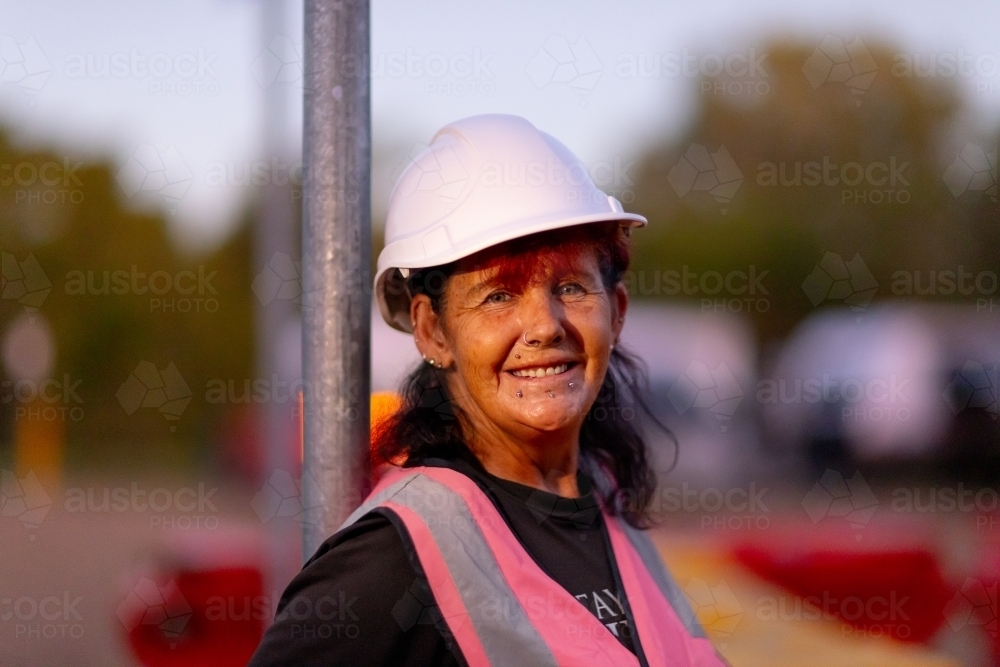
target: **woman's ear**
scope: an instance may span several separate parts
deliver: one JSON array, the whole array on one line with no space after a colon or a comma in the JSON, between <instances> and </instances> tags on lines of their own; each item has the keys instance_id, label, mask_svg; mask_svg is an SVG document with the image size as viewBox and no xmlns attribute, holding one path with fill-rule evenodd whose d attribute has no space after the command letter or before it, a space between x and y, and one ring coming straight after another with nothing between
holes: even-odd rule
<instances>
[{"instance_id":1,"label":"woman's ear","mask_svg":"<svg viewBox=\"0 0 1000 667\"><path fill-rule=\"evenodd\" d=\"M616 344L624 324L624 320L628 307L629 302L628 291L625 285L620 281L615 287L613 295L613 319L612 323L613 337Z\"/></svg>"},{"instance_id":2,"label":"woman's ear","mask_svg":"<svg viewBox=\"0 0 1000 667\"><path fill-rule=\"evenodd\" d=\"M410 302L410 316L413 327L414 339L418 350L429 364L433 360L434 367L447 368L453 361L451 353L441 327L440 314L434 311L429 297L425 294L417 294Z\"/></svg>"}]
</instances>

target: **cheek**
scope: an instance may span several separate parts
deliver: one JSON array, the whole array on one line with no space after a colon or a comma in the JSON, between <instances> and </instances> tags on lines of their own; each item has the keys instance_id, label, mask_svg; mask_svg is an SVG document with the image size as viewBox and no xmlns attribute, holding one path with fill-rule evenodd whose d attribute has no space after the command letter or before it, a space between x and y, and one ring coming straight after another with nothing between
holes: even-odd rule
<instances>
[{"instance_id":1,"label":"cheek","mask_svg":"<svg viewBox=\"0 0 1000 667\"><path fill-rule=\"evenodd\" d=\"M613 331L610 321L610 309L607 303L603 301L569 314L569 321L588 356L597 359L606 358L613 338Z\"/></svg>"},{"instance_id":2,"label":"cheek","mask_svg":"<svg viewBox=\"0 0 1000 667\"><path fill-rule=\"evenodd\" d=\"M497 373L506 360L507 352L512 344L510 334L505 331L508 327L503 321L482 321L489 318L469 317L458 323L453 330L453 348L457 363L461 368L467 381L480 387L486 385L495 387L497 383Z\"/></svg>"}]
</instances>

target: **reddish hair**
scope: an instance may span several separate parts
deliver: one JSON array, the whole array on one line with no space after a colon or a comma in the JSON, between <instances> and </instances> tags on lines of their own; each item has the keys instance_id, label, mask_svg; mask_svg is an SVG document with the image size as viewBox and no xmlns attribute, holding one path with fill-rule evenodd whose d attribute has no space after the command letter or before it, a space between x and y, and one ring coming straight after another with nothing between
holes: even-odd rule
<instances>
[{"instance_id":1,"label":"reddish hair","mask_svg":"<svg viewBox=\"0 0 1000 667\"><path fill-rule=\"evenodd\" d=\"M618 221L586 224L541 232L509 241L486 249L469 257L450 264L423 269L412 274L406 283L411 295L423 293L429 295L434 312L439 312L448 278L461 266L472 265L479 269L496 269L492 281L516 291L522 289L547 272L565 272L571 269L574 258L586 252L593 252L597 260L604 287L610 291L621 280L630 262L631 250L626 233Z\"/></svg>"}]
</instances>

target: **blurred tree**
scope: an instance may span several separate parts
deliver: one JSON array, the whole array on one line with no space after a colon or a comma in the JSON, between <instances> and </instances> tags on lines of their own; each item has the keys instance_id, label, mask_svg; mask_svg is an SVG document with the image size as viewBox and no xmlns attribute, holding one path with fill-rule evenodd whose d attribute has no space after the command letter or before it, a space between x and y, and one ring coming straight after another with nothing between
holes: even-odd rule
<instances>
[{"instance_id":1,"label":"blurred tree","mask_svg":"<svg viewBox=\"0 0 1000 667\"><path fill-rule=\"evenodd\" d=\"M875 301L892 297L892 274L901 271L934 270L955 269L958 263L973 271L997 270L1000 262L1000 234L994 196L954 197L942 176L955 157L945 146L961 130L962 106L954 79L916 77L900 67L902 61L886 45L860 41L848 46L850 73L863 73L844 84L843 67L825 58L818 48L782 42L765 47L767 77L750 86L719 77L705 81L700 106L686 135L654 146L638 164L633 209L651 219L649 228L638 236L633 292L638 298L687 298L714 310L726 298L729 312L738 309L752 318L764 343L782 338L815 307L813 302L822 294L802 286L828 252L849 262L858 254L878 285ZM716 293L715 275L699 284L707 271L750 273L750 266L767 294L733 293L745 284L739 277ZM688 293L665 279L667 270L682 275L686 266L689 273Z\"/></svg>"},{"instance_id":2,"label":"blurred tree","mask_svg":"<svg viewBox=\"0 0 1000 667\"><path fill-rule=\"evenodd\" d=\"M205 389L208 379L234 380L238 386L252 376L253 306L250 226L253 216L247 213L235 234L214 251L198 257L184 256L170 241L165 218L125 207L111 163L82 163L51 151L19 149L0 131L0 164L8 166L0 178L0 249L3 253L4 288L0 302L0 336L14 318L35 309L51 323L57 345L57 362L49 392L49 417L66 420L69 461L126 465L195 463L205 459L207 437L232 404L206 402ZM46 418L17 412L31 388L23 385L19 395L7 376L0 403L1 439L9 442L12 421L21 418ZM18 272L35 265L43 276L19 282ZM43 298L29 307L18 283ZM166 382L162 393L157 393L156 382ZM41 295L45 281L51 284L49 293Z\"/></svg>"}]
</instances>

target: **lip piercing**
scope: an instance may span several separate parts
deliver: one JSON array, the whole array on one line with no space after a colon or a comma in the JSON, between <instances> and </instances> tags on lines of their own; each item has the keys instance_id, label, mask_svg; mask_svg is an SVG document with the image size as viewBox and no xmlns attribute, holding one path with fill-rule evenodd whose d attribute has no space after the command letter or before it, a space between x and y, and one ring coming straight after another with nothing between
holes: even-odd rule
<instances>
[{"instance_id":1,"label":"lip piercing","mask_svg":"<svg viewBox=\"0 0 1000 667\"><path fill-rule=\"evenodd\" d=\"M547 393L550 398L554 398L554 394L550 389Z\"/></svg>"},{"instance_id":2,"label":"lip piercing","mask_svg":"<svg viewBox=\"0 0 1000 667\"><path fill-rule=\"evenodd\" d=\"M572 388L575 386L573 382L569 382L568 385L571 389Z\"/></svg>"},{"instance_id":3,"label":"lip piercing","mask_svg":"<svg viewBox=\"0 0 1000 667\"><path fill-rule=\"evenodd\" d=\"M519 389L516 393L516 396L519 398L523 397L523 395L521 391Z\"/></svg>"}]
</instances>

